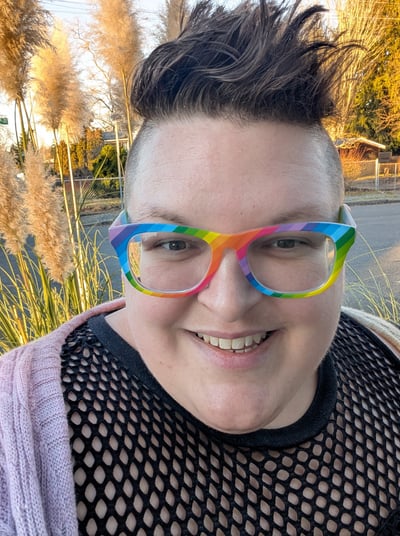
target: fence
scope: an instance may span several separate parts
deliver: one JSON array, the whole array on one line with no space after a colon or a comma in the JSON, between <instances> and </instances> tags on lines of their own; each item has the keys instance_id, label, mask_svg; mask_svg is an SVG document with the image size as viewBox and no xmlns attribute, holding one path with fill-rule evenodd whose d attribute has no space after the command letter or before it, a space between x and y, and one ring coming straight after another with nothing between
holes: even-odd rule
<instances>
[{"instance_id":1,"label":"fence","mask_svg":"<svg viewBox=\"0 0 400 536\"><path fill-rule=\"evenodd\" d=\"M84 178L74 178L74 184L75 194L77 199L78 205L83 212L100 211L110 208L117 208L122 206L123 190L123 178L114 177L106 178L93 178L88 177ZM64 181L65 188L69 197L72 193L72 187L70 179L66 178Z\"/></svg>"},{"instance_id":2,"label":"fence","mask_svg":"<svg viewBox=\"0 0 400 536\"><path fill-rule=\"evenodd\" d=\"M400 192L400 163L383 163L376 160L369 161L342 161L346 190L371 190L394 191ZM80 204L84 211L98 208L99 209L122 205L124 182L122 178L114 177L108 178L80 178L74 179L75 190ZM70 194L71 187L69 179L65 179L65 187Z\"/></svg>"},{"instance_id":3,"label":"fence","mask_svg":"<svg viewBox=\"0 0 400 536\"><path fill-rule=\"evenodd\" d=\"M400 190L400 163L384 163L376 160L370 161L346 161L342 162L346 188L348 190Z\"/></svg>"}]
</instances>

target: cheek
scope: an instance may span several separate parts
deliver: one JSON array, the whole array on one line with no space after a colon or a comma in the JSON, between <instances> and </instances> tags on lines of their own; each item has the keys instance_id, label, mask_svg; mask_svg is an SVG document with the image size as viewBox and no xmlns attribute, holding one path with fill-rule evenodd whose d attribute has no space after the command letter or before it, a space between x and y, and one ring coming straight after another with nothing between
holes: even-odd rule
<instances>
[{"instance_id":1,"label":"cheek","mask_svg":"<svg viewBox=\"0 0 400 536\"><path fill-rule=\"evenodd\" d=\"M314 319L314 322L319 323L324 323L334 321L337 319L340 312L343 296L344 277L342 273L331 287L324 292L314 297L296 300L288 300L293 302L293 313L297 316L303 316L306 323L308 319Z\"/></svg>"},{"instance_id":2,"label":"cheek","mask_svg":"<svg viewBox=\"0 0 400 536\"><path fill-rule=\"evenodd\" d=\"M160 330L167 330L172 329L181 319L185 317L188 307L188 302L191 298L160 298L146 295L132 288L129 284L125 287L126 307L131 331L136 339L142 335L145 331L148 336Z\"/></svg>"},{"instance_id":3,"label":"cheek","mask_svg":"<svg viewBox=\"0 0 400 536\"><path fill-rule=\"evenodd\" d=\"M291 343L303 347L304 351L309 352L311 347L316 353L320 353L322 358L326 352L335 334L339 320L343 291L343 278L341 275L333 286L323 293L314 297L310 298L287 300L282 300L281 311L288 325L288 331L291 335L290 339Z\"/></svg>"}]
</instances>

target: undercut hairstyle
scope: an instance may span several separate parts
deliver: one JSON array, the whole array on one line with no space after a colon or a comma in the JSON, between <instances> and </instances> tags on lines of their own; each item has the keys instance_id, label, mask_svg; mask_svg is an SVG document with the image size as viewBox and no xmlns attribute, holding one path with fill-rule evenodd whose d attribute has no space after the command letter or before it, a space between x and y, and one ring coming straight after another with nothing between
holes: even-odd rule
<instances>
[{"instance_id":1,"label":"undercut hairstyle","mask_svg":"<svg viewBox=\"0 0 400 536\"><path fill-rule=\"evenodd\" d=\"M236 8L230 10L221 6L215 6L212 0L202 0L193 10L184 29L177 38L158 47L144 60L138 70L133 84L131 98L136 113L146 121L156 121L199 113L212 117L228 117L233 116L247 120L274 120L309 125L320 123L322 119L333 114L335 108L331 93L345 65L347 45L340 45L334 40L329 40L323 30L322 15L326 9L317 5L300 10L300 0L289 6L287 2L277 3L265 0L241 2Z\"/></svg>"},{"instance_id":2,"label":"undercut hairstyle","mask_svg":"<svg viewBox=\"0 0 400 536\"><path fill-rule=\"evenodd\" d=\"M183 30L176 39L158 46L140 65L133 81L131 99L133 108L144 122L132 148L128 164L137 157L138 150L147 130L167 119L189 119L195 115L236 120L241 122L269 120L312 127L322 131L322 120L335 114L334 91L349 60L348 51L354 44L340 44L333 38L329 38L324 28L322 16L326 9L318 5L301 7L301 0L289 4L288 0L279 3L269 0L244 0L236 8L228 9L210 0L202 0L194 8ZM333 144L328 143L328 158L340 166Z\"/></svg>"}]
</instances>

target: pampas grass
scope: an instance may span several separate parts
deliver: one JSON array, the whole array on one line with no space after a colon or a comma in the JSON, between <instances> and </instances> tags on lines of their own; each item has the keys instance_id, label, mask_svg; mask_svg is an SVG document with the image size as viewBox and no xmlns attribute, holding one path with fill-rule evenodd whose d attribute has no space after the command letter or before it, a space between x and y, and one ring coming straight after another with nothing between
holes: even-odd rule
<instances>
[{"instance_id":1,"label":"pampas grass","mask_svg":"<svg viewBox=\"0 0 400 536\"><path fill-rule=\"evenodd\" d=\"M0 149L0 235L5 241L5 249L11 254L16 255L20 252L25 243L27 233L25 216L25 212L23 207L20 184L21 180L16 179L18 171L13 158L11 154L4 149Z\"/></svg>"},{"instance_id":2,"label":"pampas grass","mask_svg":"<svg viewBox=\"0 0 400 536\"><path fill-rule=\"evenodd\" d=\"M107 267L107 259L102 256L100 235L96 232L92 239L78 220L75 224L79 234L79 241L71 241L60 195L45 170L41 155L31 148L26 152L25 167L25 181L16 181L14 164L6 155L0 159L0 233L6 242L0 242L0 332L0 353L48 333L73 316L97 304L116 296ZM25 242L27 230L24 226L25 221L29 224L29 234L34 237Z\"/></svg>"},{"instance_id":3,"label":"pampas grass","mask_svg":"<svg viewBox=\"0 0 400 536\"><path fill-rule=\"evenodd\" d=\"M81 256L85 265L86 296L83 301L77 281L75 271L61 284L54 284L40 259L34 256L29 245L25 246L16 257L9 255L0 241L0 256L4 261L0 269L0 354L39 337L45 335L73 316L92 306L117 296L106 266L107 259L102 256L100 251L101 241L98 233L92 238L82 229L81 245L82 249Z\"/></svg>"},{"instance_id":4,"label":"pampas grass","mask_svg":"<svg viewBox=\"0 0 400 536\"><path fill-rule=\"evenodd\" d=\"M96 9L93 15L94 21L92 27L93 40L96 44L96 51L110 69L113 79L117 81L124 104L129 146L133 140L132 111L130 103L129 88L132 75L142 57L141 47L142 43L142 31L139 25L136 12L132 8L131 0L99 0L96 4Z\"/></svg>"},{"instance_id":5,"label":"pampas grass","mask_svg":"<svg viewBox=\"0 0 400 536\"><path fill-rule=\"evenodd\" d=\"M351 261L346 261L346 270L352 274L351 281L346 281L345 296L345 301L353 306L380 317L396 324L400 326L400 303L396 296L392 285L381 263L365 237L360 232L357 239L362 241L367 251L361 255L366 264L371 265L369 272L369 278L361 277L352 266Z\"/></svg>"},{"instance_id":6,"label":"pampas grass","mask_svg":"<svg viewBox=\"0 0 400 536\"><path fill-rule=\"evenodd\" d=\"M50 16L48 11L44 9L38 0L0 0L0 19L1 23L0 36L0 89L6 93L9 99L15 101L19 116L23 149L26 150L28 144L27 131L32 142L34 137L29 115L25 105L25 96L30 76L30 67L32 58L39 47L48 46L47 32L49 27ZM22 155L19 156L22 162Z\"/></svg>"},{"instance_id":7,"label":"pampas grass","mask_svg":"<svg viewBox=\"0 0 400 536\"><path fill-rule=\"evenodd\" d=\"M188 0L165 0L164 10L160 13L160 22L157 36L160 43L170 41L178 37L188 17L189 11L189 7Z\"/></svg>"},{"instance_id":8,"label":"pampas grass","mask_svg":"<svg viewBox=\"0 0 400 536\"><path fill-rule=\"evenodd\" d=\"M54 183L45 170L41 155L30 148L26 153L25 166L26 188L24 194L24 204L27 210L27 216L31 232L35 237L35 251L53 280L62 283L73 271L73 254L68 234L68 223L62 208L62 201L59 191L54 187Z\"/></svg>"}]
</instances>

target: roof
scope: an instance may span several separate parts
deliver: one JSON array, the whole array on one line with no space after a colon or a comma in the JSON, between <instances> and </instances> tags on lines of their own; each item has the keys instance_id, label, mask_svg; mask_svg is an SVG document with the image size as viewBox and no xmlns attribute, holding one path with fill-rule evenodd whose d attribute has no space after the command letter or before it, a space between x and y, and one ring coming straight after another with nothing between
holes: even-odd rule
<instances>
[{"instance_id":1,"label":"roof","mask_svg":"<svg viewBox=\"0 0 400 536\"><path fill-rule=\"evenodd\" d=\"M364 137L354 137L352 138L345 138L336 140L335 143L336 147L340 149L349 149L353 148L357 145L363 144L377 148L381 150L385 150L386 146L377 142L368 139Z\"/></svg>"}]
</instances>

